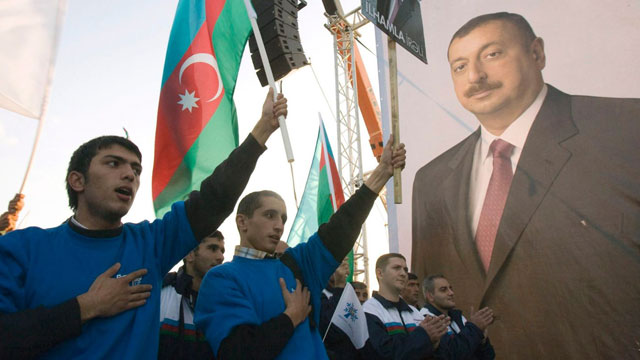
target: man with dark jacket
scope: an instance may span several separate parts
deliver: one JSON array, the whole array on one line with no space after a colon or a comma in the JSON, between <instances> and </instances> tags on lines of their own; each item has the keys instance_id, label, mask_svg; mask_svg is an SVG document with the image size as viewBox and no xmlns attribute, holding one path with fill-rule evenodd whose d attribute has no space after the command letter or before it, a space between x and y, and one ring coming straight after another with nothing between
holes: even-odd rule
<instances>
[{"instance_id":1,"label":"man with dark jacket","mask_svg":"<svg viewBox=\"0 0 640 360\"><path fill-rule=\"evenodd\" d=\"M214 359L213 353L201 330L196 328L193 320L195 307L202 279L209 269L221 264L224 260L224 237L220 231L216 230L201 241L199 245L184 258L184 265L176 272L170 272L165 276L161 293L160 326L160 342L158 354L158 359Z\"/></svg>"},{"instance_id":2,"label":"man with dark jacket","mask_svg":"<svg viewBox=\"0 0 640 360\"><path fill-rule=\"evenodd\" d=\"M408 275L407 283L401 294L402 299L410 305L416 308L416 309L420 309L420 305L423 301L420 298L420 284L417 275L413 273L409 272Z\"/></svg>"},{"instance_id":3,"label":"man with dark jacket","mask_svg":"<svg viewBox=\"0 0 640 360\"><path fill-rule=\"evenodd\" d=\"M443 315L423 318L415 308L407 304L400 296L407 283L407 269L406 260L403 255L396 253L391 253L380 256L376 262L376 275L380 288L363 306L366 317L371 344L380 359L404 360L429 358L433 356L438 345L440 339L446 332L449 319Z\"/></svg>"},{"instance_id":4,"label":"man with dark jacket","mask_svg":"<svg viewBox=\"0 0 640 360\"><path fill-rule=\"evenodd\" d=\"M444 314L452 320L446 334L441 337L440 344L435 354L437 359L473 359L484 360L495 359L495 353L487 336L487 328L494 321L493 311L486 307L472 314L469 321L463 316L461 310L455 309L454 294L452 287L443 275L433 275L426 278L423 283L423 289L427 302L420 312L422 315L436 317Z\"/></svg>"}]
</instances>

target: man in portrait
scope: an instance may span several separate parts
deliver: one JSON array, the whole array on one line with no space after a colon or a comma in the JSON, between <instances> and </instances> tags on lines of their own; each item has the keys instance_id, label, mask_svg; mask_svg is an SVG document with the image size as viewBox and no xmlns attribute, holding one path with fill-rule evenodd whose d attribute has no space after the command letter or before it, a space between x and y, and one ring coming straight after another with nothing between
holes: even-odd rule
<instances>
[{"instance_id":1,"label":"man in portrait","mask_svg":"<svg viewBox=\"0 0 640 360\"><path fill-rule=\"evenodd\" d=\"M480 126L475 132L419 170L414 180L412 210L412 267L421 279L428 274L443 273L457 286L458 306L465 312L487 306L493 309L498 320L491 326L491 339L498 357L512 359L546 358L550 359L631 358L638 356L640 337L640 155L638 147L640 100L605 98L569 95L544 82L542 72L546 63L545 45L522 16L505 12L479 16L470 20L453 35L447 54L456 95L461 105L478 119Z\"/></svg>"}]
</instances>

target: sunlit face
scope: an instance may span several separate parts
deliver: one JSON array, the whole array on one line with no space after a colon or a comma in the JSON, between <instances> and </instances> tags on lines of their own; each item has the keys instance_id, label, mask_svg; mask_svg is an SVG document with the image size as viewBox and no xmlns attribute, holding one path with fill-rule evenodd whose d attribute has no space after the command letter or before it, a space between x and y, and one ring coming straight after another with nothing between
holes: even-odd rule
<instances>
[{"instance_id":1,"label":"sunlit face","mask_svg":"<svg viewBox=\"0 0 640 360\"><path fill-rule=\"evenodd\" d=\"M358 289L354 289L358 298L358 299L362 305L363 304L368 300L368 292L366 288L356 288Z\"/></svg>"},{"instance_id":2,"label":"sunlit face","mask_svg":"<svg viewBox=\"0 0 640 360\"><path fill-rule=\"evenodd\" d=\"M402 298L408 303L415 306L418 302L419 295L420 291L420 287L417 279L413 279L407 281L406 285L401 294Z\"/></svg>"},{"instance_id":3,"label":"sunlit face","mask_svg":"<svg viewBox=\"0 0 640 360\"><path fill-rule=\"evenodd\" d=\"M434 281L434 293L427 292L426 296L428 301L437 308L441 310L449 310L455 308L454 293L452 287L446 279L442 278L435 278Z\"/></svg>"},{"instance_id":4,"label":"sunlit face","mask_svg":"<svg viewBox=\"0 0 640 360\"><path fill-rule=\"evenodd\" d=\"M408 268L404 259L397 257L392 257L388 262L384 269L376 269L380 286L399 295L406 286L408 274Z\"/></svg>"},{"instance_id":5,"label":"sunlit face","mask_svg":"<svg viewBox=\"0 0 640 360\"><path fill-rule=\"evenodd\" d=\"M237 215L236 220L241 238L241 245L270 253L274 253L282 235L287 216L285 203L280 199L270 196L262 196L260 200L261 206L255 210L253 214L250 218L242 214Z\"/></svg>"},{"instance_id":6,"label":"sunlit face","mask_svg":"<svg viewBox=\"0 0 640 360\"><path fill-rule=\"evenodd\" d=\"M477 116L480 122L494 118L507 119L512 122L529 107L543 86L541 70L546 66L542 39L538 38L529 44L520 33L517 27L507 21L496 20L484 24L476 28L464 37L454 39L449 49L448 56L456 96L463 107Z\"/></svg>"},{"instance_id":7,"label":"sunlit face","mask_svg":"<svg viewBox=\"0 0 640 360\"><path fill-rule=\"evenodd\" d=\"M78 193L78 211L85 211L88 216L111 222L119 222L122 217L127 214L132 205L140 183L140 176L142 169L139 158L133 153L119 145L113 145L109 147L99 150L90 163L86 176L82 177L78 184L72 185Z\"/></svg>"},{"instance_id":8,"label":"sunlit face","mask_svg":"<svg viewBox=\"0 0 640 360\"><path fill-rule=\"evenodd\" d=\"M187 257L187 262L191 264L190 266L193 270L194 274L193 275L202 279L208 270L220 264L224 261L224 251L225 253L224 241L216 237L206 237L201 242L196 249L193 250Z\"/></svg>"}]
</instances>

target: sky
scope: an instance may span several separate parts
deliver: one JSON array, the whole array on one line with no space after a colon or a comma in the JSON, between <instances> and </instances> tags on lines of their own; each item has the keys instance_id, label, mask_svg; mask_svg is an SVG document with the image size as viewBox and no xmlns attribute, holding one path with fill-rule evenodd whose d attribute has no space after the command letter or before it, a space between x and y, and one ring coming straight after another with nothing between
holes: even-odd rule
<instances>
[{"instance_id":1,"label":"sky","mask_svg":"<svg viewBox=\"0 0 640 360\"><path fill-rule=\"evenodd\" d=\"M100 135L124 135L124 127L141 150L143 170L140 187L133 206L123 222L137 222L154 219L151 192L155 129L159 94L166 50L177 1L138 0L90 1L69 0L58 48L49 107L33 166L24 190L25 204L19 223L20 228L31 226L55 227L73 214L68 207L65 186L66 169L72 153L80 144ZM318 128L318 112L322 115L335 154L337 148L335 117L335 78L333 38L324 25L326 21L321 1L313 0L299 14L300 37L306 54L312 65L295 71L284 79L283 90L289 105L288 127L295 158L294 172L297 197L301 198L314 149ZM0 153L3 171L0 177L0 209L4 207L20 188L37 128L37 121L0 109ZM280 193L285 200L290 220L286 225L283 241L287 237L296 209L290 172L279 131L267 143L268 149L261 157L245 192L270 189ZM234 98L237 106L240 141L245 138L259 117L267 89L260 86L251 63L247 46L240 70ZM385 209L378 200L367 222L371 264L380 254L388 252ZM232 215L219 229L226 235L227 261L239 240ZM375 54L360 46L374 91L378 90ZM364 171L372 170L376 163L369 148L365 125L361 122ZM374 26L369 24L360 30L363 45L375 52ZM359 1L341 1L346 12L360 5Z\"/></svg>"}]
</instances>

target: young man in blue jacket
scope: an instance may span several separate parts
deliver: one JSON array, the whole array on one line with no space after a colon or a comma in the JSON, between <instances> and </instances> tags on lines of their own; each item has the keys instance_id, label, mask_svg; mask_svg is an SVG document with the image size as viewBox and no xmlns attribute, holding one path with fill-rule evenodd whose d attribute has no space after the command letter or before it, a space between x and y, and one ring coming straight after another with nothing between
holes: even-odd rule
<instances>
[{"instance_id":1,"label":"young man in blue jacket","mask_svg":"<svg viewBox=\"0 0 640 360\"><path fill-rule=\"evenodd\" d=\"M394 151L391 139L385 147L379 164L366 181L308 241L289 249L278 259L273 255L283 233L287 215L285 203L278 194L266 190L249 194L241 200L237 210L236 221L240 236L240 245L236 248L233 260L209 271L202 282L196 309L196 325L203 330L218 359L328 359L318 328L321 295L330 277L343 259L352 248L379 192L393 173L393 168L404 168L405 158L404 145L400 144Z\"/></svg>"},{"instance_id":2,"label":"young man in blue jacket","mask_svg":"<svg viewBox=\"0 0 640 360\"><path fill-rule=\"evenodd\" d=\"M51 229L31 228L15 231L3 236L0 244L0 358L27 358L39 356L51 359L157 359L161 283L165 274L206 236L212 233L232 211L238 198L244 189L269 136L278 128L278 116L287 114L286 100L281 94L275 103L271 90L264 104L261 118L245 141L202 182L200 191L193 191L187 200L174 203L171 210L161 219L133 224L120 222L131 207L140 184L141 154L137 146L127 139L115 136L103 136L85 143L74 152L69 165L66 181L70 206L75 214L59 226Z\"/></svg>"}]
</instances>

